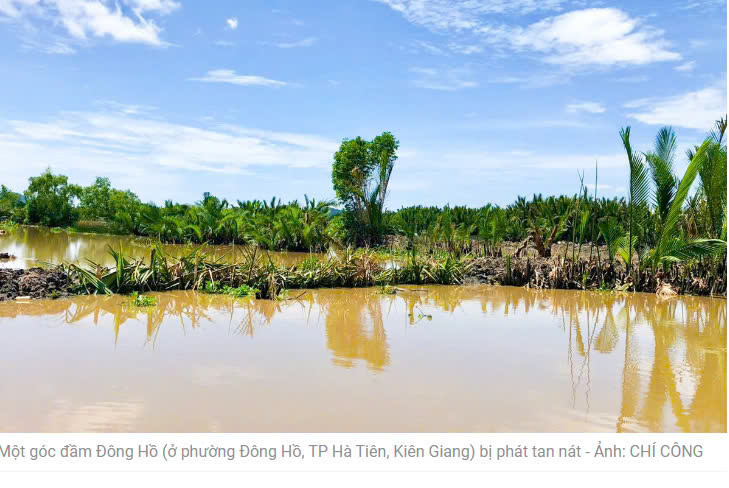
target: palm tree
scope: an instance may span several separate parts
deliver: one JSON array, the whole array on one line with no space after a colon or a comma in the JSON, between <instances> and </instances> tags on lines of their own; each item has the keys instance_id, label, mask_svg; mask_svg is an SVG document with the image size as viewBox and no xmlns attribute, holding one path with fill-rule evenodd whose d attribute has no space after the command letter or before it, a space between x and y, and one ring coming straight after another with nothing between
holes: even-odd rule
<instances>
[{"instance_id":1,"label":"palm tree","mask_svg":"<svg viewBox=\"0 0 729 488\"><path fill-rule=\"evenodd\" d=\"M613 216L607 216L600 219L599 224L600 232L604 239L607 247L610 266L612 266L620 244L624 239L624 233L618 223L618 219Z\"/></svg>"},{"instance_id":2,"label":"palm tree","mask_svg":"<svg viewBox=\"0 0 729 488\"><path fill-rule=\"evenodd\" d=\"M710 134L709 139L711 143L706 152L703 163L699 171L700 184L699 191L706 200L709 220L709 226L708 233L710 237L718 238L722 237L722 229L725 225L727 202L727 161L726 144L724 137L727 126L727 117L717 120L715 128ZM699 148L687 151L688 160L693 160Z\"/></svg>"},{"instance_id":3,"label":"palm tree","mask_svg":"<svg viewBox=\"0 0 729 488\"><path fill-rule=\"evenodd\" d=\"M671 127L665 127L660 129L656 137L653 151L644 154L645 159L649 166L655 187L654 200L658 217L660 228L664 227L678 184L678 180L673 171L673 166L677 143L675 133Z\"/></svg>"},{"instance_id":4,"label":"palm tree","mask_svg":"<svg viewBox=\"0 0 729 488\"><path fill-rule=\"evenodd\" d=\"M647 169L642 158L639 154L633 152L630 141L630 128L629 126L620 130L620 135L627 154L630 170L629 192L628 213L628 228L627 253L623 253L623 257L625 261L627 270L629 274L633 274L633 281L635 284L635 277L633 273L632 259L634 247L638 240L639 231L641 231L644 218L643 208L647 205L650 188Z\"/></svg>"},{"instance_id":5,"label":"palm tree","mask_svg":"<svg viewBox=\"0 0 729 488\"><path fill-rule=\"evenodd\" d=\"M655 270L659 265L671 262L677 262L688 259L698 259L705 256L718 254L726 251L726 242L718 239L687 239L683 234L679 225L683 210L683 205L696 178L705 164L712 156L711 152L715 149L713 139L708 137L696 151L683 177L680 182L660 233L655 248L650 251L650 259Z\"/></svg>"}]
</instances>

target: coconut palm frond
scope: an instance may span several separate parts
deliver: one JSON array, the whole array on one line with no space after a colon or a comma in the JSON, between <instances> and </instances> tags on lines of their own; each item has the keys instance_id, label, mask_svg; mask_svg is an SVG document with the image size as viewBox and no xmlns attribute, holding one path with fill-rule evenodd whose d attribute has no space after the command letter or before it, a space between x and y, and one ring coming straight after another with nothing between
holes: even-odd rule
<instances>
[{"instance_id":1,"label":"coconut palm frond","mask_svg":"<svg viewBox=\"0 0 729 488\"><path fill-rule=\"evenodd\" d=\"M677 262L689 260L697 260L709 256L715 256L720 255L726 252L727 246L726 242L718 239L695 239L687 241L680 238L674 238L665 243L663 250L664 254L660 258L661 262Z\"/></svg>"},{"instance_id":2,"label":"coconut palm frond","mask_svg":"<svg viewBox=\"0 0 729 488\"><path fill-rule=\"evenodd\" d=\"M654 146L654 151L645 154L645 159L648 164L655 187L655 191L653 200L661 223L665 221L669 209L675 195L676 188L678 184L678 180L674 174L673 167L677 143L675 134L672 128L668 127L664 127L658 132Z\"/></svg>"},{"instance_id":3,"label":"coconut palm frond","mask_svg":"<svg viewBox=\"0 0 729 488\"><path fill-rule=\"evenodd\" d=\"M665 162L671 170L674 162L675 153L677 145L677 141L675 133L671 127L664 127L658 131L654 145L654 154Z\"/></svg>"},{"instance_id":4,"label":"coconut palm frond","mask_svg":"<svg viewBox=\"0 0 729 488\"><path fill-rule=\"evenodd\" d=\"M650 180L648 170L641 155L633 151L630 141L630 126L620 130L620 133L628 158L630 170L630 181L629 196L633 205L638 206L648 203L650 194Z\"/></svg>"},{"instance_id":5,"label":"coconut palm frond","mask_svg":"<svg viewBox=\"0 0 729 488\"><path fill-rule=\"evenodd\" d=\"M599 229L607 245L610 262L612 264L615 259L620 241L624 236L624 232L620 226L616 217L605 217L599 221Z\"/></svg>"},{"instance_id":6,"label":"coconut palm frond","mask_svg":"<svg viewBox=\"0 0 729 488\"><path fill-rule=\"evenodd\" d=\"M623 258L629 270L632 270L632 258L635 241L638 229L642 228L645 221L649 213L642 210L647 206L650 192L649 174L642 157L633 151L630 141L630 126L620 130L621 138L628 157L630 171L629 192L629 213L627 247L627 253Z\"/></svg>"},{"instance_id":7,"label":"coconut palm frond","mask_svg":"<svg viewBox=\"0 0 729 488\"><path fill-rule=\"evenodd\" d=\"M725 116L716 121L715 125L715 129L710 132L710 137L718 144L722 144L727 127L727 117Z\"/></svg>"},{"instance_id":8,"label":"coconut palm frond","mask_svg":"<svg viewBox=\"0 0 729 488\"><path fill-rule=\"evenodd\" d=\"M636 235L630 237L626 234L622 234L617 240L615 245L616 249L616 253L623 261L628 268L630 267L632 252L635 249L638 239Z\"/></svg>"},{"instance_id":9,"label":"coconut palm frond","mask_svg":"<svg viewBox=\"0 0 729 488\"><path fill-rule=\"evenodd\" d=\"M710 237L716 238L721 235L723 219L727 202L727 161L726 146L723 142L723 138L726 127L726 119L721 119L717 124L716 130L712 132L708 140L711 141L703 155L693 155L704 159L699 170L700 190L706 199L710 227L709 229Z\"/></svg>"},{"instance_id":10,"label":"coconut palm frond","mask_svg":"<svg viewBox=\"0 0 729 488\"><path fill-rule=\"evenodd\" d=\"M680 234L679 222L682 214L683 205L694 182L702 166L706 160L706 154L712 144L711 139L707 139L697 150L678 186L674 199L670 208L657 244L653 253L653 260L654 266L663 261L663 257L671 254L668 252L676 247L675 240L683 238Z\"/></svg>"}]
</instances>

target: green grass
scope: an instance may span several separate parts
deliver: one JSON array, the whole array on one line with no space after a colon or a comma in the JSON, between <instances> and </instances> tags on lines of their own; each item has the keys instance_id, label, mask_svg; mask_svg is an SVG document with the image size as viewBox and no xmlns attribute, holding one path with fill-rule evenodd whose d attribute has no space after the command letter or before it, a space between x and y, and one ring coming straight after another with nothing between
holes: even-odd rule
<instances>
[{"instance_id":1,"label":"green grass","mask_svg":"<svg viewBox=\"0 0 729 488\"><path fill-rule=\"evenodd\" d=\"M137 292L133 292L131 295L131 301L129 302L132 306L139 307L149 307L156 306L157 302L156 298L140 294Z\"/></svg>"},{"instance_id":2,"label":"green grass","mask_svg":"<svg viewBox=\"0 0 729 488\"><path fill-rule=\"evenodd\" d=\"M109 235L117 235L121 234L104 221L78 221L75 225L64 228L67 232L82 233L106 234Z\"/></svg>"},{"instance_id":3,"label":"green grass","mask_svg":"<svg viewBox=\"0 0 729 488\"><path fill-rule=\"evenodd\" d=\"M234 287L227 285L223 285L219 282L215 281L209 281L204 284L202 289L205 293L218 294L223 294L240 298L247 297L254 297L261 291L257 289L244 284L236 287Z\"/></svg>"},{"instance_id":4,"label":"green grass","mask_svg":"<svg viewBox=\"0 0 729 488\"><path fill-rule=\"evenodd\" d=\"M4 223L0 223L0 229L10 233L14 231L18 228L18 224L13 222L2 222Z\"/></svg>"},{"instance_id":5,"label":"green grass","mask_svg":"<svg viewBox=\"0 0 729 488\"><path fill-rule=\"evenodd\" d=\"M392 295L396 294L396 288L390 285L384 285L379 287L379 293L385 295Z\"/></svg>"}]
</instances>

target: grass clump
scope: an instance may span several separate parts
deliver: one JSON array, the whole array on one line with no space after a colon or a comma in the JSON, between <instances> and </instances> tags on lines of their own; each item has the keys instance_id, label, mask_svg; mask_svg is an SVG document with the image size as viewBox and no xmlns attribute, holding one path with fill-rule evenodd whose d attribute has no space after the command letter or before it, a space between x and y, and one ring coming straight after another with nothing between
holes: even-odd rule
<instances>
[{"instance_id":1,"label":"grass clump","mask_svg":"<svg viewBox=\"0 0 729 488\"><path fill-rule=\"evenodd\" d=\"M254 297L261 292L257 289L244 284L236 287L224 285L217 281L206 281L202 289L205 293L216 294L223 294L239 298L250 297Z\"/></svg>"},{"instance_id":2,"label":"grass clump","mask_svg":"<svg viewBox=\"0 0 729 488\"><path fill-rule=\"evenodd\" d=\"M18 224L14 222L4 221L4 222L0 223L0 230L4 231L8 233L14 232L18 228Z\"/></svg>"},{"instance_id":3,"label":"grass clump","mask_svg":"<svg viewBox=\"0 0 729 488\"><path fill-rule=\"evenodd\" d=\"M394 286L388 285L384 285L379 288L379 294L388 295L392 295L396 294L396 289Z\"/></svg>"},{"instance_id":4,"label":"grass clump","mask_svg":"<svg viewBox=\"0 0 729 488\"><path fill-rule=\"evenodd\" d=\"M130 304L136 307L149 307L156 306L157 302L156 298L149 296L144 295L134 291L131 295L131 299Z\"/></svg>"}]
</instances>

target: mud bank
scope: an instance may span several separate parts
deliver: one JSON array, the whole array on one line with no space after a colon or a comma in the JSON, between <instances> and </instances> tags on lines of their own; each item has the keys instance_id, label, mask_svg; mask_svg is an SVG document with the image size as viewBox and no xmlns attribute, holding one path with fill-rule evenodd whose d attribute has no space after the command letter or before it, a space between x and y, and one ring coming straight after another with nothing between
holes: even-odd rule
<instances>
[{"instance_id":1,"label":"mud bank","mask_svg":"<svg viewBox=\"0 0 729 488\"><path fill-rule=\"evenodd\" d=\"M69 296L73 294L75 289L71 280L64 272L59 269L30 268L32 269L0 269L0 301L15 299L19 297L29 297L34 299L47 298L56 298Z\"/></svg>"},{"instance_id":2,"label":"mud bank","mask_svg":"<svg viewBox=\"0 0 729 488\"><path fill-rule=\"evenodd\" d=\"M623 265L602 261L582 259L574 262L559 257L543 258L535 257L525 258L505 257L475 258L468 267L467 275L470 282L498 285L523 286L538 289L601 290L632 291L654 293L666 295L681 294L704 296L727 296L727 269L725 262L718 269L697 263L691 266L675 265L655 273L648 268L629 274Z\"/></svg>"},{"instance_id":3,"label":"mud bank","mask_svg":"<svg viewBox=\"0 0 729 488\"><path fill-rule=\"evenodd\" d=\"M427 271L416 275L410 269L418 266L425 270L423 263L405 265L397 269L387 269L380 261L366 256L336 270L336 279L326 275L328 262L319 263L322 269L315 273L299 266L251 268L240 265L204 268L198 273L183 273L180 263L175 269L182 275L199 278L196 282L179 279L171 284L165 281L149 281L137 283L131 288L110 291L125 293L132 289L143 291L159 291L173 289L205 289L208 281L213 280L219 284L234 287L245 285L265 291L258 298L270 298L285 289L314 288L355 288L385 285L425 284L458 285L485 284L524 287L535 289L595 290L657 293L664 296L684 294L703 296L727 297L727 264L708 266L697 263L690 266L673 266L655 273L649 269L628 273L623 265L583 259L574 262L561 257L495 257L463 258L451 263L452 273L436 274L447 265L435 261L427 263ZM42 298L55 298L78 294L94 293L101 291L80 283L78 274L68 274L61 266L56 268L0 269L0 301L19 297ZM271 282L275 282L275 291L266 288Z\"/></svg>"}]
</instances>

